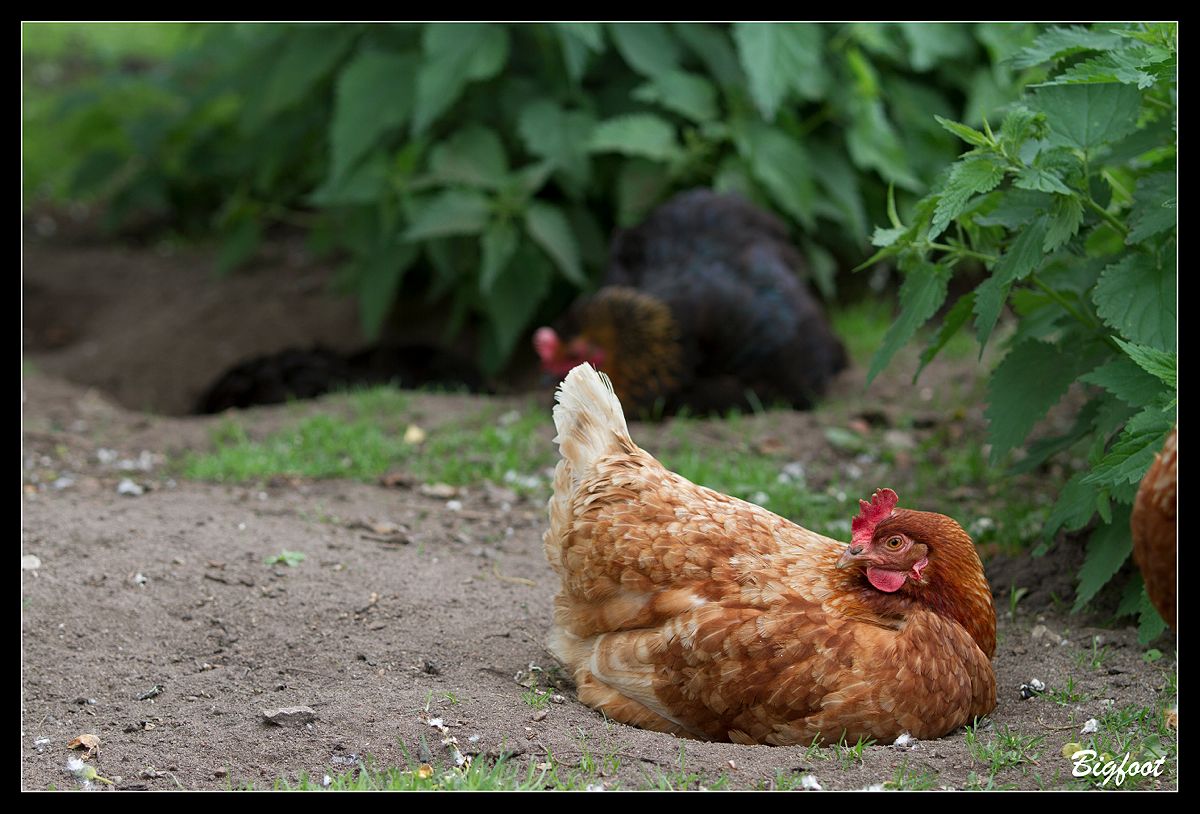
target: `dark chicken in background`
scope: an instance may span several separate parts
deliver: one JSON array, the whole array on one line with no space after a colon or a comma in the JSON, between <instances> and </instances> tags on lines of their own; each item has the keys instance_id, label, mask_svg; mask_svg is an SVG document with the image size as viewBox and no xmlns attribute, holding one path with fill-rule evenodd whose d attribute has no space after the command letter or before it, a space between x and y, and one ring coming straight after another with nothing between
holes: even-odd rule
<instances>
[{"instance_id":1,"label":"dark chicken in background","mask_svg":"<svg viewBox=\"0 0 1200 814\"><path fill-rule=\"evenodd\" d=\"M573 305L559 329L540 328L533 340L544 371L559 379L584 360L605 371L630 416L675 412L684 406L701 413L782 403L801 409L809 408L823 395L830 380L847 365L845 350L801 278L806 266L780 221L738 196L702 189L681 193L654 211L641 225L616 234L604 283L597 293Z\"/></svg>"},{"instance_id":2,"label":"dark chicken in background","mask_svg":"<svg viewBox=\"0 0 1200 814\"><path fill-rule=\"evenodd\" d=\"M344 354L319 346L308 349L292 348L246 360L225 373L201 396L196 412L203 414L217 413L232 408L244 408L261 404L278 404L293 399L310 399L331 391L352 386L377 385L398 382L402 387L440 386L477 392L485 389L483 378L470 362L445 349L421 344L399 346L382 345L350 354Z\"/></svg>"}]
</instances>

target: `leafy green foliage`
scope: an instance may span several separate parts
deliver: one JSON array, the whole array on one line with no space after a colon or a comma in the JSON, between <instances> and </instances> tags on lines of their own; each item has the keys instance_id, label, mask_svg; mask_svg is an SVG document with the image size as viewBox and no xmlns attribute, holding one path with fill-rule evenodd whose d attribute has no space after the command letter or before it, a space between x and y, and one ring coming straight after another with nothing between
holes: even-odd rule
<instances>
[{"instance_id":1,"label":"leafy green foliage","mask_svg":"<svg viewBox=\"0 0 1200 814\"><path fill-rule=\"evenodd\" d=\"M864 252L874 207L889 182L898 185L905 206L956 153L956 120L978 133L985 115L1017 97L1021 77L1005 60L1036 42L1037 27L1027 25L590 23L523 24L192 25L190 39L171 62L149 74L108 74L45 115L43 130L53 130L72 181L66 194L99 198L117 226L150 210L185 233L219 232L224 244L219 263L226 272L250 261L274 223L310 225L322 244L345 258L342 287L358 296L366 334L380 332L396 299L418 298L447 312L447 333L473 325L483 366L497 372L536 321L554 319L571 297L595 284L605 266L605 237L615 227L632 225L675 190L702 185L736 191L803 227L810 237L802 241L824 294L835 294L835 268ZM944 223L1002 180L1005 165L985 156L958 172L938 215ZM1144 187L1146 230L1161 226L1155 186ZM1068 211L1055 239L1070 231Z\"/></svg>"},{"instance_id":2,"label":"leafy green foliage","mask_svg":"<svg viewBox=\"0 0 1200 814\"><path fill-rule=\"evenodd\" d=\"M871 261L893 258L906 277L899 316L871 367L873 377L897 350L891 343L906 341L937 312L948 279L962 267L985 271L984 279L950 309L921 359L924 366L972 316L981 351L1007 306L1017 317L1007 352L992 374L987 412L993 465L1027 441L1037 424L1077 384L1083 397L1063 405L1077 411L1075 426L1066 435L1035 441L1013 469L1026 472L1056 454L1083 454L1090 466L1069 479L1047 519L1044 535L1083 528L1099 516L1079 578L1076 608L1084 606L1117 573L1130 554L1129 510L1138 485L1176 419L1176 32L1173 24L1052 28L1009 57L1019 67L1043 66L1044 79L1006 109L998 132L938 117L938 124L970 146L903 224L892 207L890 228L877 228L873 241L881 249ZM1124 612L1140 614L1143 638L1162 630L1138 579ZM940 297L933 289L933 279L942 279Z\"/></svg>"}]
</instances>

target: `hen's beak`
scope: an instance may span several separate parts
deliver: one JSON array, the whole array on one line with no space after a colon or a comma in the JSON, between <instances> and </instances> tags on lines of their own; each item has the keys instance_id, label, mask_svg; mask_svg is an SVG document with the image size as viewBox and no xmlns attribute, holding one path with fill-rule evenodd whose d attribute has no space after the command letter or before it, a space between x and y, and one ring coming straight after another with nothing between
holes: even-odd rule
<instances>
[{"instance_id":1,"label":"hen's beak","mask_svg":"<svg viewBox=\"0 0 1200 814\"><path fill-rule=\"evenodd\" d=\"M861 556L864 550L864 546L859 546L849 545L838 560L835 567L840 570L846 567Z\"/></svg>"}]
</instances>

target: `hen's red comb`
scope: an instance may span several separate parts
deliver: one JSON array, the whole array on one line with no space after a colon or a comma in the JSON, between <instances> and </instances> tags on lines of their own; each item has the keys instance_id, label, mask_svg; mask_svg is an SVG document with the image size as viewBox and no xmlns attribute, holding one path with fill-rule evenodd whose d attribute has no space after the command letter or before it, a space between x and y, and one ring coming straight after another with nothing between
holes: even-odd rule
<instances>
[{"instance_id":1,"label":"hen's red comb","mask_svg":"<svg viewBox=\"0 0 1200 814\"><path fill-rule=\"evenodd\" d=\"M852 521L852 545L866 545L870 540L878 523L890 516L896 507L898 500L898 495L891 488L882 488L875 491L870 503L860 499L860 512Z\"/></svg>"}]
</instances>

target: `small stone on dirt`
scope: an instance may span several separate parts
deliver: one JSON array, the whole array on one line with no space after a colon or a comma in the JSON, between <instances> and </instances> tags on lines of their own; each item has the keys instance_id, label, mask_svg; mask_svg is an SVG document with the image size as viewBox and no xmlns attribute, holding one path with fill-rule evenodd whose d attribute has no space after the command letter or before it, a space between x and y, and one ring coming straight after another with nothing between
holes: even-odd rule
<instances>
[{"instance_id":1,"label":"small stone on dirt","mask_svg":"<svg viewBox=\"0 0 1200 814\"><path fill-rule=\"evenodd\" d=\"M316 714L314 710L306 706L283 707L275 710L263 710L262 713L265 723L281 726L292 726L296 727L303 726L315 720Z\"/></svg>"},{"instance_id":2,"label":"small stone on dirt","mask_svg":"<svg viewBox=\"0 0 1200 814\"><path fill-rule=\"evenodd\" d=\"M21 564L22 570L38 570L41 566L41 561L37 556L31 555L23 555L22 557Z\"/></svg>"},{"instance_id":3,"label":"small stone on dirt","mask_svg":"<svg viewBox=\"0 0 1200 814\"><path fill-rule=\"evenodd\" d=\"M443 499L455 497L459 492L458 488L445 483L434 483L432 484L422 484L418 491L422 494L431 497L439 498Z\"/></svg>"},{"instance_id":4,"label":"small stone on dirt","mask_svg":"<svg viewBox=\"0 0 1200 814\"><path fill-rule=\"evenodd\" d=\"M544 720L548 715L548 711L543 709L535 713L532 717L532 721L536 722L540 722Z\"/></svg>"},{"instance_id":5,"label":"small stone on dirt","mask_svg":"<svg viewBox=\"0 0 1200 814\"><path fill-rule=\"evenodd\" d=\"M117 488L117 493L121 495L132 496L141 496L144 492L144 488L131 479L125 478L120 481Z\"/></svg>"}]
</instances>

